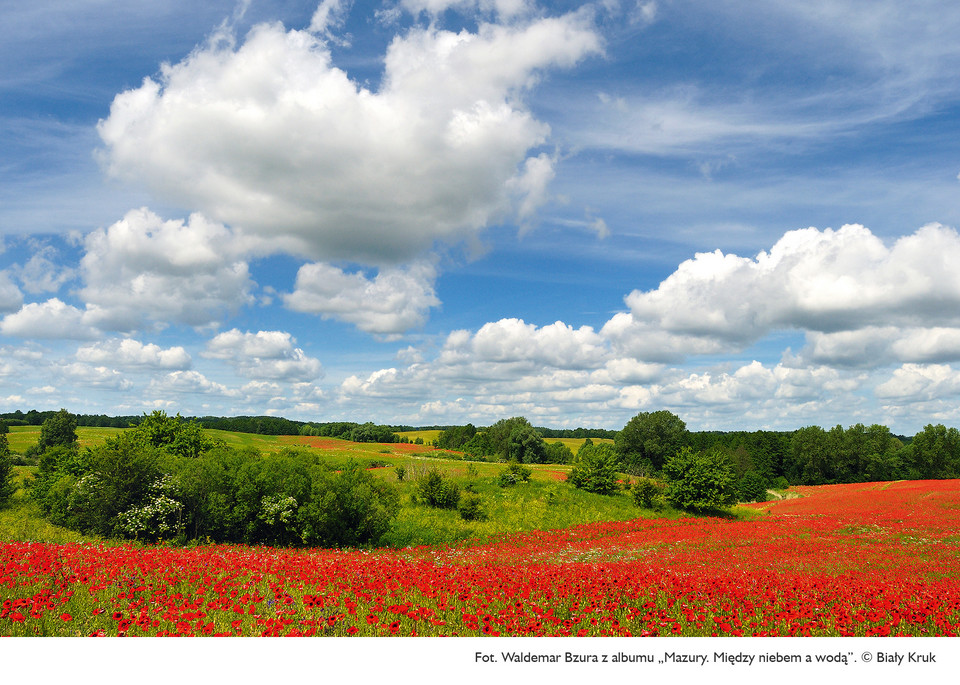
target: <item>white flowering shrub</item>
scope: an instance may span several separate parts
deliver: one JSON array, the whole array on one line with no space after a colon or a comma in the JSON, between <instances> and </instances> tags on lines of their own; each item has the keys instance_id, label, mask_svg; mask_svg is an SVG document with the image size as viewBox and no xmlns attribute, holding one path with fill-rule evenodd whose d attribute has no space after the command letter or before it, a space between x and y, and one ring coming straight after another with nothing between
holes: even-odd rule
<instances>
[{"instance_id":1,"label":"white flowering shrub","mask_svg":"<svg viewBox=\"0 0 960 685\"><path fill-rule=\"evenodd\" d=\"M149 491L149 498L142 506L132 507L118 516L117 529L122 535L136 539L158 539L175 537L182 531L182 523L183 505L171 496L175 494L172 477L167 473L152 484Z\"/></svg>"}]
</instances>

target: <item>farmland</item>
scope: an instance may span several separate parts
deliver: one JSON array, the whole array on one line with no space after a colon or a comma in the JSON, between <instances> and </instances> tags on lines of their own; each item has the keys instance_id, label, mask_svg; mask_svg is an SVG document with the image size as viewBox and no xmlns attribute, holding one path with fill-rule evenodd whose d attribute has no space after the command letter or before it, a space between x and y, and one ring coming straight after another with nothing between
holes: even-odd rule
<instances>
[{"instance_id":1,"label":"farmland","mask_svg":"<svg viewBox=\"0 0 960 685\"><path fill-rule=\"evenodd\" d=\"M511 533L450 544L374 550L289 550L216 545L180 548L89 543L50 544L22 541L0 542L0 635L115 635L552 636L818 636L957 635L960 621L960 480L942 481L904 481L794 488L798 497L752 505L755 517L637 518Z\"/></svg>"}]
</instances>

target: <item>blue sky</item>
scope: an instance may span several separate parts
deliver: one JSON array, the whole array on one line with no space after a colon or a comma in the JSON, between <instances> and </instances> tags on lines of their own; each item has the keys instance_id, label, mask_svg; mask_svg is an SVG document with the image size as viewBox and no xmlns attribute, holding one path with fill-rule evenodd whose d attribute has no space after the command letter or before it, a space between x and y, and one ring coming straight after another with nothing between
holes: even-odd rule
<instances>
[{"instance_id":1,"label":"blue sky","mask_svg":"<svg viewBox=\"0 0 960 685\"><path fill-rule=\"evenodd\" d=\"M960 134L960 11L953 2L664 0L539 3L526 0L472 0L123 2L39 0L0 9L0 410L68 408L81 413L136 414L157 409L188 415L275 414L308 421L351 420L418 425L489 422L521 414L538 426L619 428L639 411L669 409L695 429L753 429L880 422L908 435L930 422L960 425Z\"/></svg>"}]
</instances>

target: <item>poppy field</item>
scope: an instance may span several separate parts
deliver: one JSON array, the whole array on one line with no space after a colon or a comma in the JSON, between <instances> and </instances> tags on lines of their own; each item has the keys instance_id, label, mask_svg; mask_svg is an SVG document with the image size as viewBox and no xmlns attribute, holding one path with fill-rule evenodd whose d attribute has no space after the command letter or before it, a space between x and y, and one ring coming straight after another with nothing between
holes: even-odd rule
<instances>
[{"instance_id":1,"label":"poppy field","mask_svg":"<svg viewBox=\"0 0 960 685\"><path fill-rule=\"evenodd\" d=\"M752 505L759 515L749 520L722 518L643 519L588 524L561 530L526 532L448 546L374 550L294 550L230 546L184 548L0 542L0 634L7 636L668 636L956 636L960 630L960 480L891 482L792 488L799 497Z\"/></svg>"}]
</instances>

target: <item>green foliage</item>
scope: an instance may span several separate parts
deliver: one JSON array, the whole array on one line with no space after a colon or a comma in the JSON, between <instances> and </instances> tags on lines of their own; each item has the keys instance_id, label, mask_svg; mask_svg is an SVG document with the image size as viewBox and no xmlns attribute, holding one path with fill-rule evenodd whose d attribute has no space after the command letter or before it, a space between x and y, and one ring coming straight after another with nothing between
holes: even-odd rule
<instances>
[{"instance_id":1,"label":"green foliage","mask_svg":"<svg viewBox=\"0 0 960 685\"><path fill-rule=\"evenodd\" d=\"M514 460L521 463L545 463L547 456L546 445L542 437L529 424L517 423L510 432L507 445L507 460Z\"/></svg>"},{"instance_id":2,"label":"green foliage","mask_svg":"<svg viewBox=\"0 0 960 685\"><path fill-rule=\"evenodd\" d=\"M399 482L403 482L405 478L406 474L406 468L401 464L396 466L395 471L396 477Z\"/></svg>"},{"instance_id":3,"label":"green foliage","mask_svg":"<svg viewBox=\"0 0 960 685\"><path fill-rule=\"evenodd\" d=\"M641 478L632 486L632 495L634 503L639 507L645 509L653 509L658 510L663 508L665 504L664 487L660 482L650 478Z\"/></svg>"},{"instance_id":4,"label":"green foliage","mask_svg":"<svg viewBox=\"0 0 960 685\"><path fill-rule=\"evenodd\" d=\"M665 463L663 471L667 480L666 497L669 502L678 508L699 513L707 511L724 509L736 503L737 496L732 469L727 457L722 451L716 448L706 452L697 452L685 446Z\"/></svg>"},{"instance_id":5,"label":"green foliage","mask_svg":"<svg viewBox=\"0 0 960 685\"><path fill-rule=\"evenodd\" d=\"M483 504L483 498L477 494L469 493L460 499L457 508L461 518L466 521L484 521L488 519L488 515Z\"/></svg>"},{"instance_id":6,"label":"green foliage","mask_svg":"<svg viewBox=\"0 0 960 685\"><path fill-rule=\"evenodd\" d=\"M395 489L387 483L374 477L354 462L349 467L338 473L315 472L309 502L299 509L297 517L301 540L304 544L343 547L354 547L363 545L378 544L388 531L400 508L399 497Z\"/></svg>"},{"instance_id":7,"label":"green foliage","mask_svg":"<svg viewBox=\"0 0 960 685\"><path fill-rule=\"evenodd\" d=\"M419 478L416 483L416 497L421 504L442 509L453 509L457 507L461 495L459 486L450 479L444 476L438 469L434 468Z\"/></svg>"},{"instance_id":8,"label":"green foliage","mask_svg":"<svg viewBox=\"0 0 960 685\"><path fill-rule=\"evenodd\" d=\"M561 442L554 442L546 445L546 454L545 463L568 464L574 461L575 457L571 449Z\"/></svg>"},{"instance_id":9,"label":"green foliage","mask_svg":"<svg viewBox=\"0 0 960 685\"><path fill-rule=\"evenodd\" d=\"M4 506L9 500L16 490L16 486L13 479L13 470L12 472L13 461L10 454L7 436L9 429L6 423L0 419L0 507Z\"/></svg>"},{"instance_id":10,"label":"green foliage","mask_svg":"<svg viewBox=\"0 0 960 685\"><path fill-rule=\"evenodd\" d=\"M675 415L665 410L653 412L642 412L631 419L617 435L614 442L616 452L626 472L638 475L647 475L661 470L668 458L689 443L689 434L683 421Z\"/></svg>"},{"instance_id":11,"label":"green foliage","mask_svg":"<svg viewBox=\"0 0 960 685\"><path fill-rule=\"evenodd\" d=\"M955 428L946 428L943 424L925 426L923 430L915 435L911 441L909 454L911 466L919 478L928 479L957 478L960 474L960 432Z\"/></svg>"},{"instance_id":12,"label":"green foliage","mask_svg":"<svg viewBox=\"0 0 960 685\"><path fill-rule=\"evenodd\" d=\"M619 460L612 446L607 443L585 445L578 451L577 460L568 477L568 481L577 488L589 492L606 495L613 494L619 489L617 471L619 467Z\"/></svg>"},{"instance_id":13,"label":"green foliage","mask_svg":"<svg viewBox=\"0 0 960 685\"><path fill-rule=\"evenodd\" d=\"M454 426L441 431L436 441L436 446L442 449L459 450L463 450L464 447L477 433L476 427L470 423L464 426Z\"/></svg>"},{"instance_id":14,"label":"green foliage","mask_svg":"<svg viewBox=\"0 0 960 685\"><path fill-rule=\"evenodd\" d=\"M766 501L768 497L766 483L762 476L754 471L749 471L737 480L736 488L738 500L742 502L761 502Z\"/></svg>"},{"instance_id":15,"label":"green foliage","mask_svg":"<svg viewBox=\"0 0 960 685\"><path fill-rule=\"evenodd\" d=\"M78 440L77 431L77 418L65 409L61 409L42 422L37 450L42 453L51 448L61 446L67 446L75 444Z\"/></svg>"},{"instance_id":16,"label":"green foliage","mask_svg":"<svg viewBox=\"0 0 960 685\"><path fill-rule=\"evenodd\" d=\"M497 481L500 488L509 487L519 483L529 481L533 471L519 462L515 461L511 461L508 465L499 475Z\"/></svg>"},{"instance_id":17,"label":"green foliage","mask_svg":"<svg viewBox=\"0 0 960 685\"><path fill-rule=\"evenodd\" d=\"M178 414L174 417L167 416L165 412L158 410L144 416L137 426L115 438L117 440L125 440L142 447L151 447L184 457L195 458L204 452L214 448L218 443L214 440L207 438L200 423L195 421L186 421Z\"/></svg>"}]
</instances>

